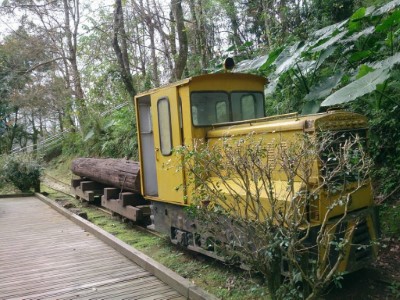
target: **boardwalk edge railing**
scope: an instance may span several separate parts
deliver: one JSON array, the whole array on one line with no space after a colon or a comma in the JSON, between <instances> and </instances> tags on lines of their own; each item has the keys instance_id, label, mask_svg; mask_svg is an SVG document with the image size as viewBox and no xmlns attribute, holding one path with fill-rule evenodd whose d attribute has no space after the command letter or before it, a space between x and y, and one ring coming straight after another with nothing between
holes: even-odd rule
<instances>
[{"instance_id":1,"label":"boardwalk edge railing","mask_svg":"<svg viewBox=\"0 0 400 300\"><path fill-rule=\"evenodd\" d=\"M119 252L123 255L143 268L177 291L188 299L197 300L214 300L219 299L210 294L181 276L129 245L120 240L109 233L86 220L74 214L68 210L62 207L54 201L38 193L34 193L36 197L75 223Z\"/></svg>"}]
</instances>

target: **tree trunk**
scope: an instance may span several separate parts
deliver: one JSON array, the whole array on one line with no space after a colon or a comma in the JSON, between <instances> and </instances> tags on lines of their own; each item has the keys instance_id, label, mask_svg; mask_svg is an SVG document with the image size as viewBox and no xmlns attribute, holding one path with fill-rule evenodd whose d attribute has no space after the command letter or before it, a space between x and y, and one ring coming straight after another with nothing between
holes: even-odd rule
<instances>
[{"instance_id":1,"label":"tree trunk","mask_svg":"<svg viewBox=\"0 0 400 300\"><path fill-rule=\"evenodd\" d=\"M33 152L36 156L38 153L38 137L40 132L41 131L37 129L35 122L35 116L32 112L31 115L31 122L32 130L33 132L31 138L32 136Z\"/></svg>"},{"instance_id":2,"label":"tree trunk","mask_svg":"<svg viewBox=\"0 0 400 300\"><path fill-rule=\"evenodd\" d=\"M83 158L74 159L71 165L71 171L78 176L85 177L91 180L122 189L127 191L140 192L139 163L133 161L122 159L105 159Z\"/></svg>"},{"instance_id":3,"label":"tree trunk","mask_svg":"<svg viewBox=\"0 0 400 300\"><path fill-rule=\"evenodd\" d=\"M136 92L133 84L132 77L130 72L130 68L127 50L126 36L121 0L115 0L114 21L113 39L112 44L117 58L118 64L120 68L121 76L126 89L131 96L135 96Z\"/></svg>"},{"instance_id":4,"label":"tree trunk","mask_svg":"<svg viewBox=\"0 0 400 300\"><path fill-rule=\"evenodd\" d=\"M14 119L14 123L12 127L11 128L11 133L9 138L8 145L6 151L7 154L9 154L11 153L14 142L16 136L18 125L18 119L19 109L20 108L16 107L14 109L15 118Z\"/></svg>"},{"instance_id":5,"label":"tree trunk","mask_svg":"<svg viewBox=\"0 0 400 300\"><path fill-rule=\"evenodd\" d=\"M200 65L201 73L206 73L206 69L208 65L208 58L211 55L208 55L208 51L206 35L207 34L206 29L204 22L204 19L201 0L196 1L194 0L190 0L189 5L192 17L192 23L194 24L193 28L194 30L193 35L194 33L194 50L195 54L201 58Z\"/></svg>"},{"instance_id":6,"label":"tree trunk","mask_svg":"<svg viewBox=\"0 0 400 300\"><path fill-rule=\"evenodd\" d=\"M198 8L199 10L198 18L199 32L199 37L201 53L202 69L202 73L206 73L206 68L207 70L209 60L212 56L208 43L207 38L207 33L206 24L205 22L206 18L204 15L203 8L201 0L199 2Z\"/></svg>"},{"instance_id":7,"label":"tree trunk","mask_svg":"<svg viewBox=\"0 0 400 300\"><path fill-rule=\"evenodd\" d=\"M148 28L150 41L151 54L152 64L152 75L155 88L156 87L160 86L159 72L158 67L158 61L156 53L155 31L155 26L153 22L153 19L149 13L148 13L144 15L144 20ZM146 2L146 6L147 13L151 11L149 0ZM142 10L144 11L144 7Z\"/></svg>"},{"instance_id":8,"label":"tree trunk","mask_svg":"<svg viewBox=\"0 0 400 300\"><path fill-rule=\"evenodd\" d=\"M71 8L68 0L64 0L65 28L65 34L67 39L68 49L69 54L68 57L71 67L72 75L73 79L75 99L79 109L83 112L85 109L84 94L81 82L80 74L77 63L77 39L79 20L79 1L74 1L74 7ZM73 31L71 30L71 26L70 22L71 16L70 9L74 9L74 13L72 14L73 26ZM81 120L83 116L77 119Z\"/></svg>"},{"instance_id":9,"label":"tree trunk","mask_svg":"<svg viewBox=\"0 0 400 300\"><path fill-rule=\"evenodd\" d=\"M232 0L226 0L225 5L225 9L228 17L231 23L233 33L231 37L233 44L237 47L239 47L242 43L240 36L239 26L239 22L237 10L235 4L236 3Z\"/></svg>"},{"instance_id":10,"label":"tree trunk","mask_svg":"<svg viewBox=\"0 0 400 300\"><path fill-rule=\"evenodd\" d=\"M263 8L264 23L265 35L265 39L268 45L269 50L270 49L273 47L273 43L271 31L271 19L269 5L269 1L264 1L262 2Z\"/></svg>"},{"instance_id":11,"label":"tree trunk","mask_svg":"<svg viewBox=\"0 0 400 300\"><path fill-rule=\"evenodd\" d=\"M188 53L188 39L184 22L184 18L182 6L182 0L171 0L171 6L175 19L176 25L176 29L178 37L179 51L175 61L175 79L180 80L182 77L182 75L186 66Z\"/></svg>"},{"instance_id":12,"label":"tree trunk","mask_svg":"<svg viewBox=\"0 0 400 300\"><path fill-rule=\"evenodd\" d=\"M63 120L64 112L63 114L63 109L58 109L57 111L57 115L59 124L60 132L63 132L64 130Z\"/></svg>"}]
</instances>

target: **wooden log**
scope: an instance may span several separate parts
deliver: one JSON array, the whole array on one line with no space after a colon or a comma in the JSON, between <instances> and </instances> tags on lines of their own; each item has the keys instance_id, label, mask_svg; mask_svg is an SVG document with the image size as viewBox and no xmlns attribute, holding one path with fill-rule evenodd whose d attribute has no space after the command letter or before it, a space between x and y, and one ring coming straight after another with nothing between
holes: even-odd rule
<instances>
[{"instance_id":1,"label":"wooden log","mask_svg":"<svg viewBox=\"0 0 400 300\"><path fill-rule=\"evenodd\" d=\"M139 163L134 161L123 159L109 159L81 158L76 158L71 165L71 171L76 175L87 178L91 180L121 189L123 191L130 191L140 193L140 178L139 171L140 173Z\"/></svg>"}]
</instances>

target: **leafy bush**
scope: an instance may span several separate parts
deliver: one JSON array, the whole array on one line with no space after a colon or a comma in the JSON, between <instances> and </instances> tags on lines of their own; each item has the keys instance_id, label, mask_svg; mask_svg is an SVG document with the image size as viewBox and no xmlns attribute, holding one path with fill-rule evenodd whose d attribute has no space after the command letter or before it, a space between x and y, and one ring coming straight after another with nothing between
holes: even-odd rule
<instances>
[{"instance_id":1,"label":"leafy bush","mask_svg":"<svg viewBox=\"0 0 400 300\"><path fill-rule=\"evenodd\" d=\"M86 155L83 150L84 148L84 142L83 142L81 134L78 132L71 132L64 134L64 137L62 145L62 154L65 155L82 155Z\"/></svg>"},{"instance_id":2,"label":"leafy bush","mask_svg":"<svg viewBox=\"0 0 400 300\"><path fill-rule=\"evenodd\" d=\"M380 214L380 222L382 233L385 237L391 237L395 238L400 236L400 229L398 224L400 223L400 206L395 204L391 204L385 203L380 206L379 212Z\"/></svg>"},{"instance_id":3,"label":"leafy bush","mask_svg":"<svg viewBox=\"0 0 400 300\"><path fill-rule=\"evenodd\" d=\"M85 132L85 136L81 140L82 150L84 151L84 155L89 156L114 157L128 157L136 160L138 159L137 150L136 129L135 122L135 116L133 108L129 106L126 106L114 111L108 117L93 117Z\"/></svg>"},{"instance_id":4,"label":"leafy bush","mask_svg":"<svg viewBox=\"0 0 400 300\"><path fill-rule=\"evenodd\" d=\"M62 154L63 146L62 144L55 144L45 150L43 154L43 161L45 162L49 162L54 159L58 157Z\"/></svg>"},{"instance_id":5,"label":"leafy bush","mask_svg":"<svg viewBox=\"0 0 400 300\"><path fill-rule=\"evenodd\" d=\"M21 155L17 156L11 156L5 159L4 163L2 167L2 174L4 181L12 184L21 191L24 192L30 191L32 188L36 191L40 190L39 189L40 180L41 172L41 167L39 162L29 156L25 155Z\"/></svg>"},{"instance_id":6,"label":"leafy bush","mask_svg":"<svg viewBox=\"0 0 400 300\"><path fill-rule=\"evenodd\" d=\"M240 262L263 275L266 279L272 299L318 299L329 285L340 280L340 265L345 259L346 251L353 245L350 239L358 223L362 221L357 215L349 216L348 211L352 195L369 184L370 161L363 149L360 137L356 136L349 137L342 141L340 148L336 149L332 146L340 138L330 133L320 134L317 138L304 135L293 136L292 140L257 136L252 133L247 136L221 138L213 144L198 143L190 147L183 147L175 151L183 157L182 165L187 173L187 190L196 187L191 195L194 205L188 209L189 215L195 216L200 223L195 236L199 245L207 250L213 250L216 255L224 258L226 262ZM312 208L327 204L323 211L319 211L319 226L315 226L309 219ZM319 182L314 181L316 161L321 166ZM333 219L333 211L339 209L343 214ZM282 265L286 276L281 282L281 270ZM340 231L344 238L335 233ZM362 247L371 247L368 243Z\"/></svg>"},{"instance_id":7,"label":"leafy bush","mask_svg":"<svg viewBox=\"0 0 400 300\"><path fill-rule=\"evenodd\" d=\"M1 189L5 186L6 182L3 172L0 172L0 189ZM0 170L2 170L2 167L4 163L4 156L0 156Z\"/></svg>"}]
</instances>

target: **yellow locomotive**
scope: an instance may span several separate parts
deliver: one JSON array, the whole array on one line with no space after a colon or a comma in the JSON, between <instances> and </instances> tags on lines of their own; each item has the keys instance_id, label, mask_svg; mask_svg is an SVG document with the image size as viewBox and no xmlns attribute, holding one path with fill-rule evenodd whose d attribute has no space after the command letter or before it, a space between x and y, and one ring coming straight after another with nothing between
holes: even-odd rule
<instances>
[{"instance_id":1,"label":"yellow locomotive","mask_svg":"<svg viewBox=\"0 0 400 300\"><path fill-rule=\"evenodd\" d=\"M153 229L170 235L172 242L213 257L217 256L210 248L201 243L201 239L193 238L197 233L193 222L187 215L184 208L194 204L193 195L195 187L189 185L190 172L189 168L175 166L182 165L182 156L174 154L174 149L184 146L192 147L199 142L211 145L220 143L221 139L228 137L240 138L251 134L255 138L262 137L265 144L278 140L282 143L295 139L300 134L316 135L320 132L340 133L347 136L356 133L365 137L368 125L365 117L349 112L336 111L304 116L293 114L269 117L265 116L264 99L265 78L255 75L232 73L221 73L193 77L139 94L134 99L136 110L140 168L141 195L152 203L151 217ZM371 185L367 182L353 193L349 202L345 207L340 205L328 209L332 200L322 189L312 207L307 207L307 218L312 228L318 228L325 221L325 217L332 219L339 218L346 213L351 217L345 219L345 227L353 229L347 231L347 238L359 245L370 245L377 237L377 230L375 224ZM361 247L349 246L338 270L342 272L356 270L377 254L375 247ZM311 169L310 182L319 183L321 171L319 164L315 161ZM273 173L274 188L278 190L286 187L278 173ZM300 182L293 185L296 189L301 190ZM355 221L352 215L360 216L361 221ZM177 188L183 186L187 188Z\"/></svg>"}]
</instances>

